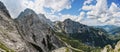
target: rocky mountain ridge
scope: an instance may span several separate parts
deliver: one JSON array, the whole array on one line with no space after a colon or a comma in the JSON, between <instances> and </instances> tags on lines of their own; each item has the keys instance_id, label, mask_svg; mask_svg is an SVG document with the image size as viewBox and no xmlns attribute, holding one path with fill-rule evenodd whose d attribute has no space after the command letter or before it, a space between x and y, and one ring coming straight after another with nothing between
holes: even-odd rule
<instances>
[{"instance_id":1,"label":"rocky mountain ridge","mask_svg":"<svg viewBox=\"0 0 120 52\"><path fill-rule=\"evenodd\" d=\"M65 45L60 41L59 40L55 35L54 32L53 34L49 25L40 21L39 17L33 10L29 9L27 9L19 15L20 16L16 19L15 20L11 18L8 11L2 2L0 2L0 52L51 52L53 50L61 47Z\"/></svg>"},{"instance_id":2,"label":"rocky mountain ridge","mask_svg":"<svg viewBox=\"0 0 120 52\"><path fill-rule=\"evenodd\" d=\"M114 50L116 52L118 51L119 52L120 47L119 44L120 44L118 41L117 45L116 43L117 42L110 39L105 36L106 32L102 29L91 27L77 22L73 21L70 19L66 19L65 21L61 22L56 22L54 23L50 21L50 20L46 18L44 14L36 14L33 10L28 8L21 12L17 19L12 19L9 13L9 12L2 2L0 2L0 52L61 52L80 52L101 52L105 50L107 52L111 49L111 50ZM107 47L107 46L105 46L109 44L112 45ZM115 43L116 45L113 49L112 46L115 45ZM108 50L107 48L111 47ZM104 49L101 48L105 47L104 48Z\"/></svg>"},{"instance_id":3,"label":"rocky mountain ridge","mask_svg":"<svg viewBox=\"0 0 120 52\"><path fill-rule=\"evenodd\" d=\"M38 16L35 12L30 9L26 9L25 11L21 13L19 17L18 18L17 17L15 21L17 22L18 26L17 26L20 33L23 33L21 34L24 39L25 40L32 43L33 44L37 45L37 46L42 48L38 48L43 50L43 52L47 52L52 50L56 48L58 48L64 46L62 43L62 42L59 41L57 37L56 37L54 33L53 34L51 30L53 29L48 25L50 24L47 24L47 23L40 20L40 16ZM44 16L41 16L41 18L44 18Z\"/></svg>"},{"instance_id":4,"label":"rocky mountain ridge","mask_svg":"<svg viewBox=\"0 0 120 52\"><path fill-rule=\"evenodd\" d=\"M63 30L60 32L63 32L67 34L69 34L67 35L73 38L78 39L86 44L93 46L103 47L108 44L109 44L113 45L114 41L110 39L106 36L106 33L104 29L95 28L93 27L81 24L79 22L75 22L70 19L66 19L65 21L61 22L56 22L56 25L55 25L57 28Z\"/></svg>"}]
</instances>

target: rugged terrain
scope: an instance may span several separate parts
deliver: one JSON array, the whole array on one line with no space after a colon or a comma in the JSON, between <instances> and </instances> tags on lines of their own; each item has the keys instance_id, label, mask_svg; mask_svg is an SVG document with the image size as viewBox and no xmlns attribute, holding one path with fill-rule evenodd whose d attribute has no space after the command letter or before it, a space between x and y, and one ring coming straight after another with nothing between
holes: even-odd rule
<instances>
[{"instance_id":1,"label":"rugged terrain","mask_svg":"<svg viewBox=\"0 0 120 52\"><path fill-rule=\"evenodd\" d=\"M58 39L55 35L55 34L51 32L51 28L50 25L46 24L48 23L46 22L41 21L39 15L38 15L33 11L30 9L26 9L23 13L22 11L18 18L14 20L15 19L10 18L12 17L10 16L8 11L2 2L0 2L0 51L3 52L3 51L10 52L50 52L55 49L59 48L63 46L65 46L62 42L58 40ZM40 17L44 19L44 15L40 15L42 16Z\"/></svg>"},{"instance_id":2,"label":"rugged terrain","mask_svg":"<svg viewBox=\"0 0 120 52\"><path fill-rule=\"evenodd\" d=\"M91 52L95 52L93 51L97 52L101 52L102 48L103 48L107 45L110 45L112 49L113 48L114 48L118 41L119 40L120 40L119 38L114 39L116 38L115 37L111 35L110 37L109 33L107 33L104 29L100 28L97 28L93 26L92 28L92 26L88 26L80 23L78 22L73 21L70 19L66 19L66 20L62 22L58 21L53 23L55 23L54 27L55 25L55 29L59 30L57 31L59 38L60 36L62 40L68 44L75 48L86 52L90 51ZM78 51L77 49L76 51ZM111 38L112 37L114 38Z\"/></svg>"},{"instance_id":3,"label":"rugged terrain","mask_svg":"<svg viewBox=\"0 0 120 52\"><path fill-rule=\"evenodd\" d=\"M109 36L106 35L110 35L105 30L101 28L97 28L85 25L78 22L73 21L70 19L66 19L66 20L62 22L60 21L54 22L54 23L50 21L50 20L46 18L44 14L36 14L33 10L28 8L21 12L19 16L15 19L12 19L10 14L9 13L9 12L2 2L0 2L0 52L120 52L120 47L119 36L115 37ZM114 32L119 32L119 30L118 30Z\"/></svg>"},{"instance_id":4,"label":"rugged terrain","mask_svg":"<svg viewBox=\"0 0 120 52\"><path fill-rule=\"evenodd\" d=\"M67 35L73 38L78 39L86 44L93 46L103 47L108 44L109 44L113 45L111 44L115 41L113 41L104 35L106 35L106 33L104 29L102 29L96 28L81 24L77 22L75 22L70 19L66 19L64 22L60 22L56 24L59 25L57 27L61 29L62 30L64 30L61 32L66 32L64 33L69 34Z\"/></svg>"}]
</instances>

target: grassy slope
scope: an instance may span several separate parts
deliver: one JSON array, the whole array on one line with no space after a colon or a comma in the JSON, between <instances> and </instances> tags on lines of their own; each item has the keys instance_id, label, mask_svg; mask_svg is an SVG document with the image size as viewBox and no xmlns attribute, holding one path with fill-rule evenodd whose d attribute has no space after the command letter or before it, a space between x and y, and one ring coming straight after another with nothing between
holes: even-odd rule
<instances>
[{"instance_id":1,"label":"grassy slope","mask_svg":"<svg viewBox=\"0 0 120 52\"><path fill-rule=\"evenodd\" d=\"M84 44L84 43L82 43L81 41L77 40L67 36L66 36L66 34L63 33L60 33L60 32L55 32L57 36L63 41L68 44L67 45L70 45L66 47L70 48L73 52L100 52L101 51L101 48L93 47ZM71 46L71 47L70 47Z\"/></svg>"},{"instance_id":2,"label":"grassy slope","mask_svg":"<svg viewBox=\"0 0 120 52\"><path fill-rule=\"evenodd\" d=\"M9 52L15 52L15 51L7 47L7 46L0 42L0 47L1 51L4 50L2 51Z\"/></svg>"}]
</instances>

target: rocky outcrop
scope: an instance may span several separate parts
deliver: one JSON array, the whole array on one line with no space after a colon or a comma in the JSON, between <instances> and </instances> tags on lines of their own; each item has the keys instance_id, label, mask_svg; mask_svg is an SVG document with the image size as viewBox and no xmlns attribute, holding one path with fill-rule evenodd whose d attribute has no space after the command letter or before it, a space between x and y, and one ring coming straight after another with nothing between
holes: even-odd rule
<instances>
[{"instance_id":1,"label":"rocky outcrop","mask_svg":"<svg viewBox=\"0 0 120 52\"><path fill-rule=\"evenodd\" d=\"M2 2L0 2L0 12L2 13L9 18L11 18L9 12L8 11Z\"/></svg>"},{"instance_id":2,"label":"rocky outcrop","mask_svg":"<svg viewBox=\"0 0 120 52\"><path fill-rule=\"evenodd\" d=\"M112 45L113 42L108 38L105 35L104 30L100 29L98 29L81 24L77 22L75 22L69 19L67 19L63 22L61 22L55 23L58 25L53 25L53 24L49 19L45 18L45 15L41 14L36 14L33 10L29 9L24 10L16 19L12 19L8 11L2 2L0 2L0 52L59 52L57 51L66 52L70 52L73 50L68 49L68 47L64 45L64 41L60 40L61 39L57 37L62 34L67 35L69 36L65 36L70 38L70 39L74 38L75 40L79 40L87 45L94 46L103 47L108 44L110 44ZM118 52L120 51L120 47L119 45L120 43L118 42L114 50L112 48L112 46L106 46L108 47L105 50L105 51L109 49L109 48L113 50L113 51ZM66 38L63 35L64 39ZM67 39L70 41L72 40ZM57 33L58 36L56 36Z\"/></svg>"},{"instance_id":3,"label":"rocky outcrop","mask_svg":"<svg viewBox=\"0 0 120 52\"><path fill-rule=\"evenodd\" d=\"M0 50L7 52L17 52L15 51L20 52L26 50L27 46L26 48L26 43L25 43L20 35L17 30L15 25L16 25L13 20L12 18L11 20L11 18L8 11L2 2L0 2Z\"/></svg>"},{"instance_id":4,"label":"rocky outcrop","mask_svg":"<svg viewBox=\"0 0 120 52\"><path fill-rule=\"evenodd\" d=\"M53 50L61 47L65 45L60 41L59 40L55 35L52 30L52 27L49 25L53 25L47 22L49 21L45 18L44 18L45 16L41 14L42 15L37 15L33 10L29 9L27 9L19 15L17 19L15 19L15 20L10 17L12 16L10 16L8 11L2 2L0 2L0 52L51 52ZM44 20L44 21L41 20L45 19Z\"/></svg>"},{"instance_id":5,"label":"rocky outcrop","mask_svg":"<svg viewBox=\"0 0 120 52\"><path fill-rule=\"evenodd\" d=\"M36 47L37 45L38 49L37 47L38 51L41 52L49 52L54 49L64 46L61 41L58 40L58 39L53 32L52 28L51 27L46 21L46 19L44 19L45 17L46 16L42 15L41 16L36 14L33 10L29 9L26 9L25 11L21 13L15 21L17 22L17 27L18 29L20 34L21 34L23 39L30 43L34 46ZM42 50L39 51L40 48ZM40 20L43 19L45 20Z\"/></svg>"},{"instance_id":6,"label":"rocky outcrop","mask_svg":"<svg viewBox=\"0 0 120 52\"><path fill-rule=\"evenodd\" d=\"M70 19L66 19L63 23L63 28L65 32L70 34L77 33L84 33L89 30L87 26L79 23L77 22L75 22Z\"/></svg>"},{"instance_id":7,"label":"rocky outcrop","mask_svg":"<svg viewBox=\"0 0 120 52\"><path fill-rule=\"evenodd\" d=\"M70 19L66 19L66 20L62 22L58 22L56 23L57 25L58 26L54 25L57 27L59 27L57 28L63 30L61 32L68 34L68 36L69 36L73 38L77 39L88 45L92 46L103 47L108 44L112 44L113 42L113 41L106 37L105 34L106 34L104 30L103 29L99 29L95 28L85 25L81 24L78 22L73 21Z\"/></svg>"},{"instance_id":8,"label":"rocky outcrop","mask_svg":"<svg viewBox=\"0 0 120 52\"><path fill-rule=\"evenodd\" d=\"M120 52L120 42L119 40L115 47L114 52Z\"/></svg>"},{"instance_id":9,"label":"rocky outcrop","mask_svg":"<svg viewBox=\"0 0 120 52\"><path fill-rule=\"evenodd\" d=\"M109 45L105 46L103 50L100 52L120 52L120 42L119 40L117 44L116 44L114 49L110 46L112 45Z\"/></svg>"}]
</instances>

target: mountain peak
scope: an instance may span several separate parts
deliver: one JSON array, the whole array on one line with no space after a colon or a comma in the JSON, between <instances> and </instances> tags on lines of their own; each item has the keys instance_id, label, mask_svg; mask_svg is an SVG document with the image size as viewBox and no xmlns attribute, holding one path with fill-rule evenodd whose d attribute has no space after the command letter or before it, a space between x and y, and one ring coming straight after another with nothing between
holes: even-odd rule
<instances>
[{"instance_id":1,"label":"mountain peak","mask_svg":"<svg viewBox=\"0 0 120 52\"><path fill-rule=\"evenodd\" d=\"M17 24L18 22L17 27L22 30L19 30L23 32L22 36L23 35L26 35L22 37L29 42L30 42L35 45L37 45L37 47L40 47L36 49L41 49L41 50L37 52L49 52L51 50L62 46L63 45L59 43L60 41L57 42L56 40L59 40L55 37L57 36L55 36L50 32L52 31L48 29L53 29L49 27L52 27L50 26L51 24L49 26L50 21L47 20L43 14L39 15L34 12L33 10L29 9L25 9L24 12L21 13L17 19L16 17L16 20ZM35 52L37 51L32 51ZM49 45L50 43L50 47Z\"/></svg>"},{"instance_id":2,"label":"mountain peak","mask_svg":"<svg viewBox=\"0 0 120 52\"><path fill-rule=\"evenodd\" d=\"M21 18L22 18L29 15L36 16L38 15L31 9L27 8L22 12L21 12L19 16L18 15L18 19Z\"/></svg>"},{"instance_id":3,"label":"mountain peak","mask_svg":"<svg viewBox=\"0 0 120 52\"><path fill-rule=\"evenodd\" d=\"M73 21L69 18L67 19L65 19L64 22L69 21Z\"/></svg>"},{"instance_id":4,"label":"mountain peak","mask_svg":"<svg viewBox=\"0 0 120 52\"><path fill-rule=\"evenodd\" d=\"M32 9L26 8L24 11L24 12L29 13L35 13Z\"/></svg>"},{"instance_id":5,"label":"mountain peak","mask_svg":"<svg viewBox=\"0 0 120 52\"><path fill-rule=\"evenodd\" d=\"M7 9L4 4L0 1L0 13L2 13L6 16L10 17L9 13Z\"/></svg>"}]
</instances>

